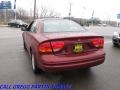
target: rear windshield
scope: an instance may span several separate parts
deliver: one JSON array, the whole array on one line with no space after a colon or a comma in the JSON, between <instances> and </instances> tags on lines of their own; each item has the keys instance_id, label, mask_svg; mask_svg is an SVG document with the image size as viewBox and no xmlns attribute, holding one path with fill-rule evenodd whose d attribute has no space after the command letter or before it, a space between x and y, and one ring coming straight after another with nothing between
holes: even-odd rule
<instances>
[{"instance_id":1,"label":"rear windshield","mask_svg":"<svg viewBox=\"0 0 120 90\"><path fill-rule=\"evenodd\" d=\"M75 22L74 22L70 20L45 20L44 23L44 32L82 32L86 30L81 26Z\"/></svg>"}]
</instances>

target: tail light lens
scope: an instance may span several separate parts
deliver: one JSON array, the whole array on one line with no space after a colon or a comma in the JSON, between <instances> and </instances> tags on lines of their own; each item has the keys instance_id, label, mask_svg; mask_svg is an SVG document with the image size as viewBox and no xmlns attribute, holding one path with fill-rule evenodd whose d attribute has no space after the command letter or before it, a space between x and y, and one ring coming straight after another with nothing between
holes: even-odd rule
<instances>
[{"instance_id":1,"label":"tail light lens","mask_svg":"<svg viewBox=\"0 0 120 90\"><path fill-rule=\"evenodd\" d=\"M52 50L51 46L49 42L45 42L45 43L40 44L38 48L41 53L50 52L52 52Z\"/></svg>"},{"instance_id":2,"label":"tail light lens","mask_svg":"<svg viewBox=\"0 0 120 90\"><path fill-rule=\"evenodd\" d=\"M64 42L62 41L53 41L55 42L51 42L52 47L54 52L60 51L64 46Z\"/></svg>"},{"instance_id":3,"label":"tail light lens","mask_svg":"<svg viewBox=\"0 0 120 90\"><path fill-rule=\"evenodd\" d=\"M104 38L94 38L96 39L92 39L92 41L93 45L97 48L103 48L104 46Z\"/></svg>"},{"instance_id":4,"label":"tail light lens","mask_svg":"<svg viewBox=\"0 0 120 90\"><path fill-rule=\"evenodd\" d=\"M39 48L38 48L41 53L51 53L53 51L56 52L61 50L64 46L64 42L62 41L53 41L50 43L51 42L46 42L39 45ZM52 50L52 49L53 49L54 50Z\"/></svg>"}]
</instances>

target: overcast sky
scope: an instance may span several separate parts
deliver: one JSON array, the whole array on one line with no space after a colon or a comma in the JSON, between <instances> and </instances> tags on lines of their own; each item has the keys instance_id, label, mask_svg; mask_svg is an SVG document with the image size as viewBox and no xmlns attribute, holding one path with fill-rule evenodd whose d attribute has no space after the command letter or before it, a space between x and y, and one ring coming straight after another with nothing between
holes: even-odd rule
<instances>
[{"instance_id":1,"label":"overcast sky","mask_svg":"<svg viewBox=\"0 0 120 90\"><path fill-rule=\"evenodd\" d=\"M94 10L94 17L97 17L103 20L117 20L117 14L120 13L120 0L36 0L37 2L37 7L40 8L41 6L53 9L59 13L64 17L64 16L68 16L69 10L69 2L73 3L72 4L72 12L71 10L72 16L76 17L87 18L91 18L93 10ZM15 0L17 1L16 6L18 7L16 8L21 7L29 11L30 11L30 8L33 9L33 4L34 0ZM14 2L14 0L10 0L12 1L13 4Z\"/></svg>"}]
</instances>

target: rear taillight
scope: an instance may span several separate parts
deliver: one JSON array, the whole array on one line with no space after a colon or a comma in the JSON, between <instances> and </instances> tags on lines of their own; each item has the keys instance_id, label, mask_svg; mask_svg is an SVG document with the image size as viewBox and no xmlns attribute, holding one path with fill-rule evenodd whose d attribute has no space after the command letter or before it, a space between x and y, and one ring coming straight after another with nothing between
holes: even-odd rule
<instances>
[{"instance_id":1,"label":"rear taillight","mask_svg":"<svg viewBox=\"0 0 120 90\"><path fill-rule=\"evenodd\" d=\"M61 50L64 46L64 42L62 41L51 41L51 43L49 42L47 42L40 44L38 50L39 48L39 52L44 53L51 53L52 51L56 52Z\"/></svg>"},{"instance_id":2,"label":"rear taillight","mask_svg":"<svg viewBox=\"0 0 120 90\"><path fill-rule=\"evenodd\" d=\"M39 52L43 53L48 52L46 53L52 52L52 50L51 46L49 42L45 42L45 43L40 44L38 48L39 50Z\"/></svg>"},{"instance_id":3,"label":"rear taillight","mask_svg":"<svg viewBox=\"0 0 120 90\"><path fill-rule=\"evenodd\" d=\"M104 46L104 38L94 38L96 39L92 39L92 41L93 45L97 48L103 48Z\"/></svg>"},{"instance_id":4,"label":"rear taillight","mask_svg":"<svg viewBox=\"0 0 120 90\"><path fill-rule=\"evenodd\" d=\"M60 51L64 46L64 42L62 41L55 41L51 42L52 47L54 52Z\"/></svg>"}]
</instances>

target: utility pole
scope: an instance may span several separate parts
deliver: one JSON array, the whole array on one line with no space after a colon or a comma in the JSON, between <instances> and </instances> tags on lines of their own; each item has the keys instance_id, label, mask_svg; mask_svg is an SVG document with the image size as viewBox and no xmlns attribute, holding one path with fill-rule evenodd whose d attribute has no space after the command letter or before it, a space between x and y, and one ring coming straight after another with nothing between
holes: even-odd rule
<instances>
[{"instance_id":1,"label":"utility pole","mask_svg":"<svg viewBox=\"0 0 120 90\"><path fill-rule=\"evenodd\" d=\"M71 11L72 3L70 1L69 6L70 4L69 13L69 20L71 16Z\"/></svg>"},{"instance_id":2,"label":"utility pole","mask_svg":"<svg viewBox=\"0 0 120 90\"><path fill-rule=\"evenodd\" d=\"M14 15L16 21L16 0L14 2Z\"/></svg>"},{"instance_id":3,"label":"utility pole","mask_svg":"<svg viewBox=\"0 0 120 90\"><path fill-rule=\"evenodd\" d=\"M92 16L92 27L93 25L94 15L94 11L93 9Z\"/></svg>"},{"instance_id":4,"label":"utility pole","mask_svg":"<svg viewBox=\"0 0 120 90\"><path fill-rule=\"evenodd\" d=\"M4 21L6 24L7 20L7 13L6 15L7 9L5 9L4 12Z\"/></svg>"},{"instance_id":5,"label":"utility pole","mask_svg":"<svg viewBox=\"0 0 120 90\"><path fill-rule=\"evenodd\" d=\"M36 18L36 0L34 0L34 16L33 20L37 19Z\"/></svg>"}]
</instances>

